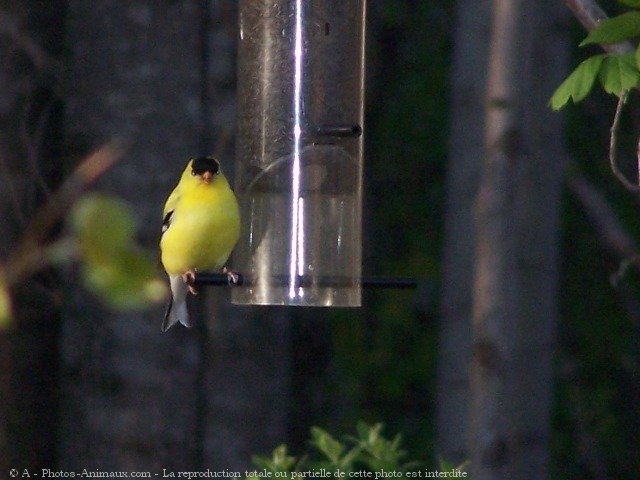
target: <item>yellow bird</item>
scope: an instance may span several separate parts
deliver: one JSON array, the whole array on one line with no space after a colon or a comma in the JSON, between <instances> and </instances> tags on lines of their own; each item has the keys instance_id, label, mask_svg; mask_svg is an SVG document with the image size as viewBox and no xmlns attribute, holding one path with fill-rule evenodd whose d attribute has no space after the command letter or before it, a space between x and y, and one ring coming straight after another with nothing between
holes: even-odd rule
<instances>
[{"instance_id":1,"label":"yellow bird","mask_svg":"<svg viewBox=\"0 0 640 480\"><path fill-rule=\"evenodd\" d=\"M178 322L187 327L193 326L187 310L186 300L188 292L196 293L193 284L196 272L222 269L239 238L240 230L240 214L237 200L216 159L209 157L198 157L189 161L177 185L166 201L163 213L164 217L160 242L161 261L169 277L172 294L168 304L162 325L163 332Z\"/></svg>"}]
</instances>

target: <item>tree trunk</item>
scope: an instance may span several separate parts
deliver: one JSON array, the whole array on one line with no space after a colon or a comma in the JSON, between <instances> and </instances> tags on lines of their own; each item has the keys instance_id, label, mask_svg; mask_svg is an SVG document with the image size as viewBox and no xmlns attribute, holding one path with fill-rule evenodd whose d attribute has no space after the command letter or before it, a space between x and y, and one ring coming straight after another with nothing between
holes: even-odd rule
<instances>
[{"instance_id":1,"label":"tree trunk","mask_svg":"<svg viewBox=\"0 0 640 480\"><path fill-rule=\"evenodd\" d=\"M443 263L442 313L440 326L436 418L437 453L442 459L459 464L468 458L466 447L468 418L469 372L471 343L472 289L474 250L473 208L481 167L484 129L483 117L491 9L491 1L459 0L457 4L451 84L452 96L450 130L450 149L448 165Z\"/></svg>"},{"instance_id":2,"label":"tree trunk","mask_svg":"<svg viewBox=\"0 0 640 480\"><path fill-rule=\"evenodd\" d=\"M548 478L552 366L557 310L559 206L562 165L561 126L559 118L545 107L550 94L566 70L563 40L558 31L548 33L548 25L558 25L561 7L548 1L534 3L518 0L495 0L494 5L494 20L489 60L484 161L476 203L476 254L473 311L473 336L470 403L470 454L474 479L517 478Z\"/></svg>"}]
</instances>

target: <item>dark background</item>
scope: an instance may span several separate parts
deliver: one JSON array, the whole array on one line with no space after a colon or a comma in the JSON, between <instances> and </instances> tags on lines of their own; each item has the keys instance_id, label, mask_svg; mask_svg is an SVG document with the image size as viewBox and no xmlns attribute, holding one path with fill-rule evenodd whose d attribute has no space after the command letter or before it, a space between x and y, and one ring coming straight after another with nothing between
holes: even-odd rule
<instances>
[{"instance_id":1,"label":"dark background","mask_svg":"<svg viewBox=\"0 0 640 480\"><path fill-rule=\"evenodd\" d=\"M492 17L491 1L369 0L364 233L364 273L420 277L417 291L365 291L362 309L326 310L231 306L225 288L206 291L206 325L160 334L161 306L144 312L114 313L81 288L74 268L42 272L14 290L15 327L0 334L0 471L17 468L133 470L245 469L252 454L266 453L283 441L297 454L306 452L309 427L318 424L339 436L353 433L357 421L384 422L389 434L402 433L409 458L435 467L437 455L457 463L470 457L464 444L475 410L467 411L471 341L474 253L473 207L481 175L485 86ZM609 280L621 261L637 252L638 203L609 173L606 156L614 100L600 93L558 115L546 107L551 92L586 53L576 47L584 32L560 2L540 1L535 17L520 34L535 40L518 88L528 113L524 137L534 132L529 158L513 187L520 235L517 246L522 303L516 335L524 353L508 363L523 381L513 389L534 400L517 411L543 432L520 441L523 453L542 466L528 478L639 478L640 320L637 273L631 269L615 288ZM129 146L124 159L101 179L96 189L117 195L135 205L141 244L156 249L163 202L189 157L210 151L222 157L226 170L233 170L236 67L237 4L226 0L94 0L0 0L0 250L6 260L28 220L82 156L113 138L125 138ZM633 164L637 111L633 97L622 130L623 158Z\"/></svg>"}]
</instances>

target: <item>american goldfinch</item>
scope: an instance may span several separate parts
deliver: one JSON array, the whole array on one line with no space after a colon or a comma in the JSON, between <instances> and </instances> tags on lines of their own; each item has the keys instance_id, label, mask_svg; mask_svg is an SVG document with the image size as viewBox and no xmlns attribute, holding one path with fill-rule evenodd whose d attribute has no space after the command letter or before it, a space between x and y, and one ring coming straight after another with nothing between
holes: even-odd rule
<instances>
[{"instance_id":1,"label":"american goldfinch","mask_svg":"<svg viewBox=\"0 0 640 480\"><path fill-rule=\"evenodd\" d=\"M162 235L160 241L161 261L169 277L172 296L167 307L161 330L165 331L178 322L187 327L193 326L187 311L186 299L188 292L196 293L193 283L197 271L221 269L226 262L239 237L240 229L240 216L238 202L216 159L209 157L198 157L189 161L177 185L166 201L163 214Z\"/></svg>"}]
</instances>

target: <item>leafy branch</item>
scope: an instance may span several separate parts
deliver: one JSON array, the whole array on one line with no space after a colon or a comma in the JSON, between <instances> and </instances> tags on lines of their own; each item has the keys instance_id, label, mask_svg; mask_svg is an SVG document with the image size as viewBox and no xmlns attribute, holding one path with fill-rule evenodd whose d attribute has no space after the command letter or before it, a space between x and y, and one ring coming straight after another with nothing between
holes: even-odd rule
<instances>
[{"instance_id":1,"label":"leafy branch","mask_svg":"<svg viewBox=\"0 0 640 480\"><path fill-rule=\"evenodd\" d=\"M338 440L326 431L318 427L312 427L310 445L314 452L299 458L288 455L287 445L280 445L273 452L271 457L254 456L252 460L255 465L264 471L273 473L277 477L290 478L298 478L310 470L316 471L343 472L345 478L349 478L351 472L362 470L372 472L384 470L390 472L406 472L415 469L419 464L415 462L411 463L401 462L406 454L401 448L401 438L398 434L392 439L387 438L382 434L383 424L369 425L361 421L357 426L357 436L347 438L343 441ZM255 472L248 472L247 480L258 480L262 476Z\"/></svg>"},{"instance_id":2,"label":"leafy branch","mask_svg":"<svg viewBox=\"0 0 640 480\"><path fill-rule=\"evenodd\" d=\"M627 189L635 193L640 192L640 137L638 138L636 152L638 168L638 184L630 182L619 169L617 163L617 134L623 108L628 99L630 90L638 88L640 69L640 46L632 44L640 35L640 0L617 0L633 10L609 19L595 0L566 0L567 5L589 33L579 46L598 44L608 53L594 55L582 62L557 89L550 102L553 109L558 110L566 105L571 98L575 104L580 101L591 91L597 77L606 92L619 96L610 132L609 161L612 172ZM574 176L569 185L588 210L605 241L609 245L618 253L626 257L621 263L618 270L611 278L612 285L617 285L630 266L638 267L640 255L632 252L636 250L635 243L621 229L610 208L599 195L583 180ZM610 58L618 58L617 69L612 66Z\"/></svg>"},{"instance_id":3,"label":"leafy branch","mask_svg":"<svg viewBox=\"0 0 640 480\"><path fill-rule=\"evenodd\" d=\"M121 158L124 153L122 147L114 143L102 147L84 159L56 192L52 193L27 226L15 249L0 266L0 327L7 326L11 318L11 289L35 273L51 266L67 264L75 260L80 260L83 280L86 287L116 308L131 308L143 306L149 302L162 300L166 293L166 285L157 278L155 264L134 242L135 222L129 207L123 202L107 195L85 193L89 187ZM68 221L69 227L61 238L53 238L52 230L62 221Z\"/></svg>"},{"instance_id":4,"label":"leafy branch","mask_svg":"<svg viewBox=\"0 0 640 480\"><path fill-rule=\"evenodd\" d=\"M640 34L640 0L617 0L634 10L608 19L594 0L567 0L568 5L583 25L589 32L586 38L580 43L580 47L596 44L600 44L607 53L591 56L580 64L555 91L550 101L551 108L559 110L568 104L570 99L577 104L589 94L597 80L605 91L618 97L618 101L610 133L609 161L612 172L627 189L635 193L640 193L640 185L630 182L617 166L617 134L622 111L631 90L640 87L640 45L634 47L632 43ZM640 140L639 138L638 169L640 177Z\"/></svg>"},{"instance_id":5,"label":"leafy branch","mask_svg":"<svg viewBox=\"0 0 640 480\"><path fill-rule=\"evenodd\" d=\"M438 469L427 474L428 470L420 471L425 467L420 461L404 462L407 453L402 449L402 439L400 434L388 439L383 433L382 423L371 425L361 421L357 425L357 435L347 437L343 440L337 439L326 431L317 427L311 428L311 439L309 443L312 451L301 457L290 456L287 446L283 444L274 449L271 457L257 456L252 457L252 461L260 470L246 471L246 480L262 480L266 478L283 478L293 480L308 477L317 477L319 473L323 473L324 477L343 478L422 478L429 476L465 478L469 479L468 462L457 466L443 460L439 461Z\"/></svg>"}]
</instances>

